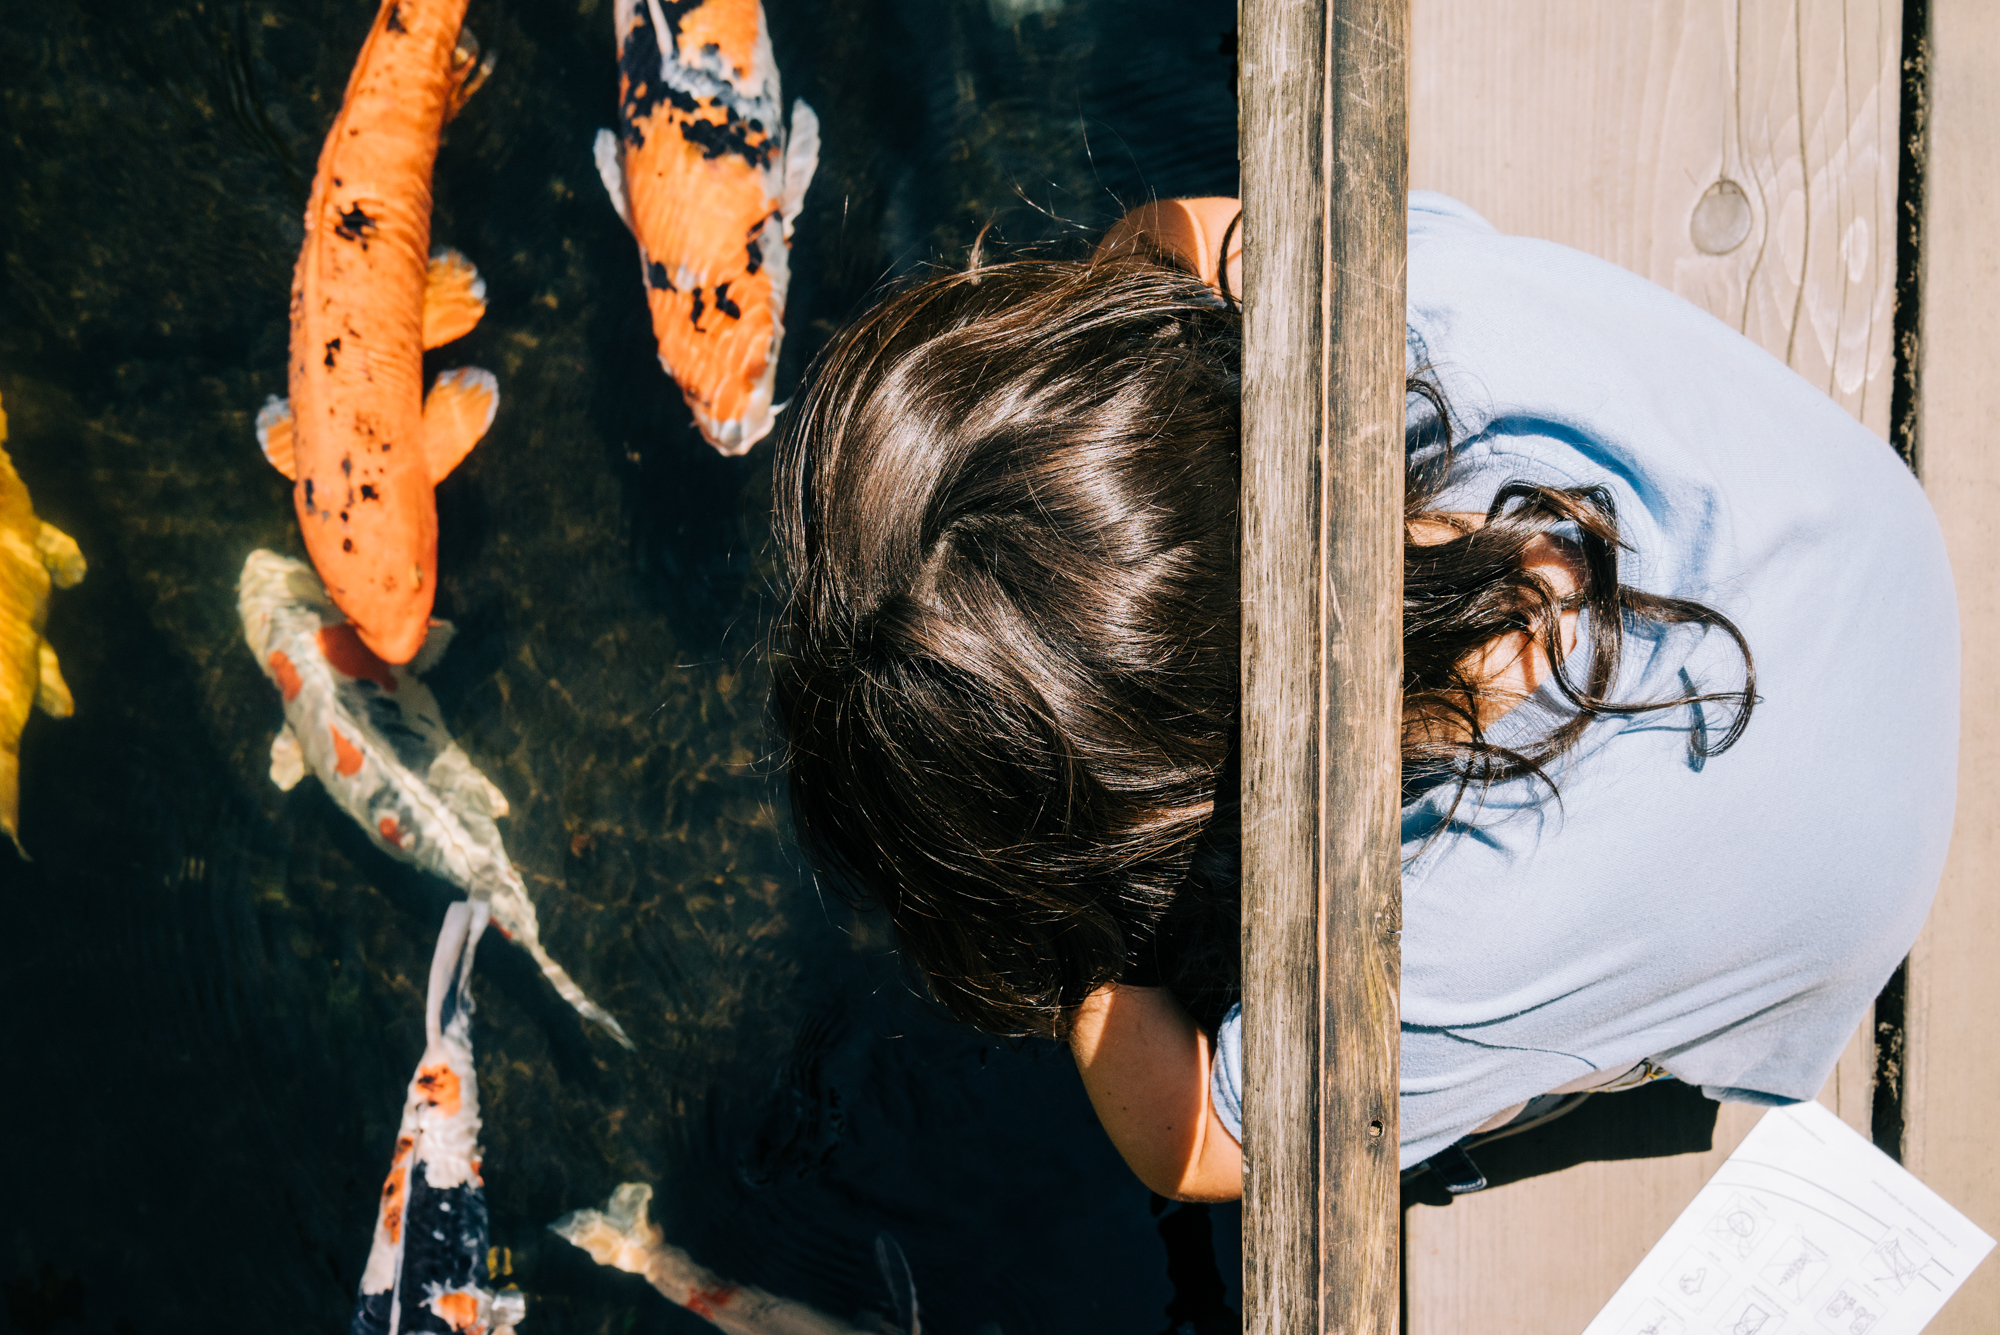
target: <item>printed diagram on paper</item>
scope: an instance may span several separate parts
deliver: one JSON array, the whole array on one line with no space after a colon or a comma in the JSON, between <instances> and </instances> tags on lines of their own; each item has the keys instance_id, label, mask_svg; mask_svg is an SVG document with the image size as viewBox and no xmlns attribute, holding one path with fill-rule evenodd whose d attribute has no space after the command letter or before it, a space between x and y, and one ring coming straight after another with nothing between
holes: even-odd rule
<instances>
[{"instance_id":1,"label":"printed diagram on paper","mask_svg":"<svg viewBox=\"0 0 2000 1335\"><path fill-rule=\"evenodd\" d=\"M1825 1108L1810 1102L1771 1111L1728 1159L1584 1333L1588 1335L1917 1335L1993 1247L1995 1241Z\"/></svg>"}]
</instances>

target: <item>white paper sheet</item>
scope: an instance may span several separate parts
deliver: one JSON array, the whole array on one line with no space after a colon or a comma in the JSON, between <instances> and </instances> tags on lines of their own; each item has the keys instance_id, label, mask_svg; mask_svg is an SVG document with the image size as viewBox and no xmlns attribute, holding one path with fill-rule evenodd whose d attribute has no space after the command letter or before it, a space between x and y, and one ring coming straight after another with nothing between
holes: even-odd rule
<instances>
[{"instance_id":1,"label":"white paper sheet","mask_svg":"<svg viewBox=\"0 0 2000 1335\"><path fill-rule=\"evenodd\" d=\"M1917 1335L1995 1245L1993 1239L1820 1104L1806 1103L1770 1111L1706 1185L1583 1335Z\"/></svg>"}]
</instances>

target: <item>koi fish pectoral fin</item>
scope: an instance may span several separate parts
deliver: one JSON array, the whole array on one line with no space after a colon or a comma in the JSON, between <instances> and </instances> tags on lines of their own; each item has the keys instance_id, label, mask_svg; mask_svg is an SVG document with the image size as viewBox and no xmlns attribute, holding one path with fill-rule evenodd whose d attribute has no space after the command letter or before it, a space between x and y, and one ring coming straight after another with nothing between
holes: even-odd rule
<instances>
[{"instance_id":1,"label":"koi fish pectoral fin","mask_svg":"<svg viewBox=\"0 0 2000 1335\"><path fill-rule=\"evenodd\" d=\"M490 372L477 368L458 368L441 373L423 403L423 436L425 453L433 485L445 478L483 437L493 421L499 402L497 380Z\"/></svg>"},{"instance_id":2,"label":"koi fish pectoral fin","mask_svg":"<svg viewBox=\"0 0 2000 1335\"><path fill-rule=\"evenodd\" d=\"M441 660L456 634L456 628L450 621L431 619L423 645L408 665L408 670L420 676L426 673Z\"/></svg>"},{"instance_id":3,"label":"koi fish pectoral fin","mask_svg":"<svg viewBox=\"0 0 2000 1335\"><path fill-rule=\"evenodd\" d=\"M306 751L299 743L298 734L292 731L292 724L286 723L271 740L271 782L277 784L279 793L288 793L298 786L299 780L306 777Z\"/></svg>"},{"instance_id":4,"label":"koi fish pectoral fin","mask_svg":"<svg viewBox=\"0 0 2000 1335\"><path fill-rule=\"evenodd\" d=\"M37 689L36 705L43 713L56 718L68 718L74 711L73 696L61 674L58 659L51 645L44 639L37 643L39 681Z\"/></svg>"},{"instance_id":5,"label":"koi fish pectoral fin","mask_svg":"<svg viewBox=\"0 0 2000 1335\"><path fill-rule=\"evenodd\" d=\"M510 809L505 795L471 762L462 749L454 743L443 750L432 762L426 774L426 780L430 787L448 797L455 798L470 809L495 819L507 817Z\"/></svg>"},{"instance_id":6,"label":"koi fish pectoral fin","mask_svg":"<svg viewBox=\"0 0 2000 1335\"><path fill-rule=\"evenodd\" d=\"M481 61L481 46L470 27L461 27L452 56L452 76L455 82L449 94L445 115L445 122L451 121L491 75L495 67L495 58L490 52Z\"/></svg>"},{"instance_id":7,"label":"koi fish pectoral fin","mask_svg":"<svg viewBox=\"0 0 2000 1335\"><path fill-rule=\"evenodd\" d=\"M294 449L294 417L288 401L272 394L268 398L256 417L255 426L259 446L267 460L287 479L296 480Z\"/></svg>"},{"instance_id":8,"label":"koi fish pectoral fin","mask_svg":"<svg viewBox=\"0 0 2000 1335\"><path fill-rule=\"evenodd\" d=\"M820 143L820 127L817 115L802 98L794 101L785 155L784 169L785 173L781 213L785 236L789 241L795 220L803 207L806 193L817 168Z\"/></svg>"},{"instance_id":9,"label":"koi fish pectoral fin","mask_svg":"<svg viewBox=\"0 0 2000 1335\"><path fill-rule=\"evenodd\" d=\"M637 235L627 192L624 170L623 149L616 134L610 129L600 129L594 141L593 154L599 175L615 212L628 229Z\"/></svg>"},{"instance_id":10,"label":"koi fish pectoral fin","mask_svg":"<svg viewBox=\"0 0 2000 1335\"><path fill-rule=\"evenodd\" d=\"M466 335L478 324L486 310L486 285L471 261L456 249L440 248L432 254L428 263L423 315L423 346L427 351Z\"/></svg>"},{"instance_id":11,"label":"koi fish pectoral fin","mask_svg":"<svg viewBox=\"0 0 2000 1335\"><path fill-rule=\"evenodd\" d=\"M87 571L87 564L75 540L49 523L41 522L34 544L39 559L50 575L53 584L59 588L72 587L83 579Z\"/></svg>"}]
</instances>

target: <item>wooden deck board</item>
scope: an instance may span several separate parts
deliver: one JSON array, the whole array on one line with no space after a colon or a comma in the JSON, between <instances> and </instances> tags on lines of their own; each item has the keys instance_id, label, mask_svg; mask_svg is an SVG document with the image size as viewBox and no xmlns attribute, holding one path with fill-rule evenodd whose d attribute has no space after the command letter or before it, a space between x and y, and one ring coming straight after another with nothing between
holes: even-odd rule
<instances>
[{"instance_id":1,"label":"wooden deck board","mask_svg":"<svg viewBox=\"0 0 2000 1335\"><path fill-rule=\"evenodd\" d=\"M1413 188L1442 190L1477 208L1503 231L1553 240L1607 258L1693 300L1774 352L1881 434L1888 430L1900 5L1896 0L1665 0L1641 5L1609 0L1414 0L1412 42L1411 176ZM1703 198L1725 180L1741 188L1741 210ZM1696 241L1698 210L1702 236L1714 247L1742 225L1742 242L1720 254L1706 253Z\"/></svg>"},{"instance_id":2,"label":"wooden deck board","mask_svg":"<svg viewBox=\"0 0 2000 1335\"><path fill-rule=\"evenodd\" d=\"M2000 694L2000 399L2000 182L1995 172L2000 132L2000 7L1987 0L1932 0L1930 131L1922 306L1920 459L1926 486L1946 534L1958 583L1964 640L1964 712L1958 809L1953 849L1936 905L1911 962L1905 1163L1989 1232L2000 1237L2000 1157L1993 1138L2000 1087L1993 1034L2000 1025L2000 969L1993 958L2000 941L2000 723L1990 703ZM2000 1328L2000 1262L1990 1258L1929 1329L1935 1335L1986 1335Z\"/></svg>"},{"instance_id":3,"label":"wooden deck board","mask_svg":"<svg viewBox=\"0 0 2000 1335\"><path fill-rule=\"evenodd\" d=\"M1414 0L1412 36L1411 186L1445 191L1473 206L1505 231L1559 241L1619 263L1689 298L1757 340L1879 432L1889 429L1901 3L1818 0L1739 5L1721 0L1666 0L1642 7L1608 0L1522 0L1500 7L1473 0ZM1409 1335L1579 1332L1757 1119L1757 1109L1723 1107L1709 1152L1584 1164L1461 1199L1444 1208L1413 1206L1405 1224ZM1993 900L1974 888L2000 842L2000 820L1987 804L1980 852L1960 855L1965 887L1945 907L1974 931L1953 932L1951 961L1933 943L1927 972L1913 984L1913 1014L1927 997L1932 1033L1963 1034L1971 1010L2000 1017L1992 967L1977 984L1969 970L1980 944L2000 940ZM1928 1114L1926 1153L1972 1154L1977 1112L1968 1085L2000 1094L2000 1082L1966 1061L1940 1076L1935 1040L1912 1057L1930 1079L1911 1093L1973 1115ZM2000 439L2000 397L1972 393L2000 353L1989 299L1984 332L1953 329L1965 350L1950 363L1964 383L1966 438ZM1870 1130L1873 1024L1863 1024L1819 1097L1865 1134ZM1969 495L1960 541L1982 572L2000 569L2000 527L1990 519L2000 469L1988 464ZM1984 205L1962 204L1966 247L2000 214L1989 177ZM1990 87L1985 107L1962 109L1966 152L1975 148L1973 125L2000 125ZM1965 783L2000 795L2000 765L1987 764ZM2000 636L1994 639L1984 690L2000 692ZM1976 590L1989 613L2000 612L2000 580ZM2000 1304L1980 1299L1986 1323L1949 1330L1991 1330ZM2000 70L1991 47L1964 68ZM1963 24L1981 0L1953 0ZM1931 1179L1956 1202L1966 1191ZM1978 646L1969 639L1968 692ZM1982 263L2000 264L1990 240Z\"/></svg>"}]
</instances>

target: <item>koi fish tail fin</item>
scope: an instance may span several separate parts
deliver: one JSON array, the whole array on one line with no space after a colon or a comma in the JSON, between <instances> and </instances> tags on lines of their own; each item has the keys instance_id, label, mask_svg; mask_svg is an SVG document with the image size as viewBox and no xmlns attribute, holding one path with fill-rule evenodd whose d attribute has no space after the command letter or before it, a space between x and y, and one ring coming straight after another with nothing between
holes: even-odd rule
<instances>
[{"instance_id":1,"label":"koi fish tail fin","mask_svg":"<svg viewBox=\"0 0 2000 1335\"><path fill-rule=\"evenodd\" d=\"M554 988L582 1017L601 1026L627 1051L636 1051L636 1046L613 1016L591 1000L565 970L549 956L539 941L527 943L529 953Z\"/></svg>"},{"instance_id":2,"label":"koi fish tail fin","mask_svg":"<svg viewBox=\"0 0 2000 1335\"><path fill-rule=\"evenodd\" d=\"M437 1044L448 1031L463 1040L469 1032L472 1004L470 992L471 970L478 942L489 920L489 905L477 899L454 903L448 908L434 953L428 982L426 1012L426 1037L429 1044Z\"/></svg>"},{"instance_id":3,"label":"koi fish tail fin","mask_svg":"<svg viewBox=\"0 0 2000 1335\"><path fill-rule=\"evenodd\" d=\"M495 57L489 52L482 62L480 43L469 27L461 27L452 56L452 74L455 84L448 96L445 121L451 121L491 75L495 67Z\"/></svg>"},{"instance_id":4,"label":"koi fish tail fin","mask_svg":"<svg viewBox=\"0 0 2000 1335\"><path fill-rule=\"evenodd\" d=\"M294 451L294 415L287 399L271 394L255 418L255 429L261 451L274 468L288 479L296 480L296 469Z\"/></svg>"},{"instance_id":5,"label":"koi fish tail fin","mask_svg":"<svg viewBox=\"0 0 2000 1335\"><path fill-rule=\"evenodd\" d=\"M915 1286L906 1257L893 1236L885 1231L878 1233L875 1243L875 1253L879 1270L887 1287L895 1316L895 1329L902 1335L921 1335L920 1313Z\"/></svg>"},{"instance_id":6,"label":"koi fish tail fin","mask_svg":"<svg viewBox=\"0 0 2000 1335\"><path fill-rule=\"evenodd\" d=\"M541 943L535 910L516 874L509 867L499 887L484 892L492 906L494 918L503 932L528 952L558 994L584 1018L601 1026L623 1047L631 1052L637 1048L615 1018L591 1000L564 968L551 957Z\"/></svg>"},{"instance_id":7,"label":"koi fish tail fin","mask_svg":"<svg viewBox=\"0 0 2000 1335\"><path fill-rule=\"evenodd\" d=\"M784 158L784 185L781 206L784 235L789 242L795 221L803 207L806 193L817 168L820 145L820 125L816 113L802 98L793 102L790 127Z\"/></svg>"},{"instance_id":8,"label":"koi fish tail fin","mask_svg":"<svg viewBox=\"0 0 2000 1335\"><path fill-rule=\"evenodd\" d=\"M628 1183L618 1186L603 1210L582 1209L571 1212L549 1225L550 1231L588 1253L596 1263L647 1276L662 1251L678 1252L665 1246L660 1229L648 1219L648 1208L654 1189L645 1183Z\"/></svg>"},{"instance_id":9,"label":"koi fish tail fin","mask_svg":"<svg viewBox=\"0 0 2000 1335\"><path fill-rule=\"evenodd\" d=\"M500 397L496 377L480 368L458 368L441 372L424 402L422 423L425 454L433 485L446 477L483 437L496 416Z\"/></svg>"},{"instance_id":10,"label":"koi fish tail fin","mask_svg":"<svg viewBox=\"0 0 2000 1335\"><path fill-rule=\"evenodd\" d=\"M427 351L462 337L475 327L486 312L487 287L475 266L462 252L444 246L434 251L428 261L422 323L422 343Z\"/></svg>"},{"instance_id":11,"label":"koi fish tail fin","mask_svg":"<svg viewBox=\"0 0 2000 1335\"><path fill-rule=\"evenodd\" d=\"M608 129L599 129L594 141L593 154L598 173L613 207L622 222L637 237L626 186L622 146L616 133Z\"/></svg>"}]
</instances>

